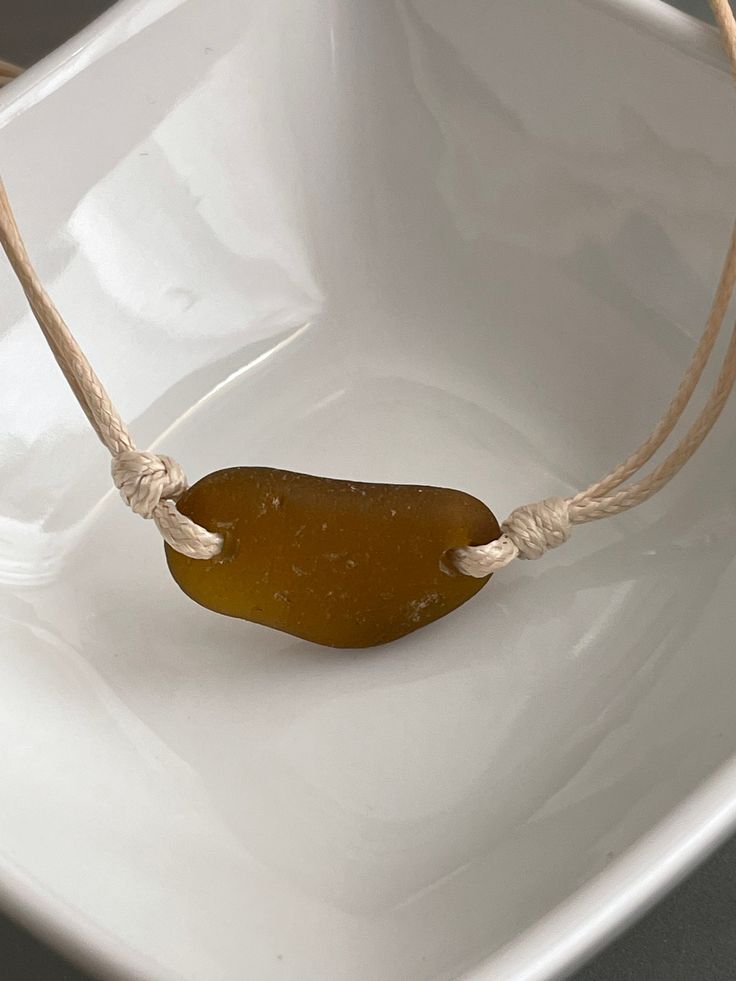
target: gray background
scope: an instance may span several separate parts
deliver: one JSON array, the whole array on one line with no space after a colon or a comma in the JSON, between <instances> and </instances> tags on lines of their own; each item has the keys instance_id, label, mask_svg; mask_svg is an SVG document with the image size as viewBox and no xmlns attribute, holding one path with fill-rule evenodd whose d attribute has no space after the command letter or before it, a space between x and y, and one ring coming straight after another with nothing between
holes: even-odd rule
<instances>
[{"instance_id":1,"label":"gray background","mask_svg":"<svg viewBox=\"0 0 736 981\"><path fill-rule=\"evenodd\" d=\"M685 882L638 923L575 975L573 981L736 981L736 836ZM0 0L0 57L26 66L39 59L111 5L111 0ZM36 940L30 934L0 915L0 981L88 981L92 980ZM711 20L707 0L672 0L674 5L695 16ZM254 981L258 979L233 979L233 981Z\"/></svg>"}]
</instances>

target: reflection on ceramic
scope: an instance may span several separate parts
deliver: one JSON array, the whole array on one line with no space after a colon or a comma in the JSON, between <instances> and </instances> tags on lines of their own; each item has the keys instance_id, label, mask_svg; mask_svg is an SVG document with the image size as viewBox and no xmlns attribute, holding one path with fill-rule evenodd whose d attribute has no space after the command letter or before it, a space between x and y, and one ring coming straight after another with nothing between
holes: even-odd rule
<instances>
[{"instance_id":1,"label":"reflection on ceramic","mask_svg":"<svg viewBox=\"0 0 736 981\"><path fill-rule=\"evenodd\" d=\"M585 485L637 443L670 396L706 314L736 200L734 97L711 31L653 2L380 0L375 3L176 0L119 3L104 19L0 94L0 161L37 266L142 444L156 443L181 461L192 478L223 465L268 465L366 480L450 484L485 499L500 515L519 502ZM0 893L5 906L96 970L137 979L343 981L552 978L603 941L715 844L735 822L736 469L731 411L688 472L639 512L578 531L566 549L507 571L463 610L386 650L331 652L196 608L170 582L157 536L110 494L106 459L65 387L6 268L0 266Z\"/></svg>"}]
</instances>

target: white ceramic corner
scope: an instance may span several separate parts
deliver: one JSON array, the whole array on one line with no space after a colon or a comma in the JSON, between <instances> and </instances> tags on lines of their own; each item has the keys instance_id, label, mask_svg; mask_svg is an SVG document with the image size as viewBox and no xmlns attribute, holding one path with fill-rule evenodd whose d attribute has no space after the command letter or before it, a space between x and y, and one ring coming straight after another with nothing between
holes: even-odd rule
<instances>
[{"instance_id":1,"label":"white ceramic corner","mask_svg":"<svg viewBox=\"0 0 736 981\"><path fill-rule=\"evenodd\" d=\"M580 487L609 468L637 443L668 400L706 316L736 201L735 97L712 31L658 3L603 0L386 0L356 5L329 0L121 2L95 25L0 93L0 166L37 267L140 440L175 455L193 478L224 465L263 464L361 479L453 484L486 500L500 516L519 502ZM448 981L540 981L561 976L706 854L736 821L736 657L736 470L732 408L688 472L638 512L578 531L566 549L500 574L472 603L429 629L374 652L332 652L209 613L188 602L169 579L154 529L127 512L108 488L108 463L57 372L6 266L0 268L0 892L5 908L101 975L143 981Z\"/></svg>"}]
</instances>

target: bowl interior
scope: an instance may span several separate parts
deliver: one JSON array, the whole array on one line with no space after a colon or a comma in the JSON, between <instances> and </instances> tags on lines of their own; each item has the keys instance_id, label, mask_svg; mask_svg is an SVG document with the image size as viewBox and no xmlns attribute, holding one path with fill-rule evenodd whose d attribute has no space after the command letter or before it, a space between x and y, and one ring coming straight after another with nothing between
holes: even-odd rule
<instances>
[{"instance_id":1,"label":"bowl interior","mask_svg":"<svg viewBox=\"0 0 736 981\"><path fill-rule=\"evenodd\" d=\"M267 465L343 477L456 486L486 500L500 517L519 503L580 488L612 467L642 439L672 394L705 318L729 230L736 152L723 121L733 110L728 75L614 14L610 3L416 0L355 4L195 0L159 6L138 23L143 5L122 5L123 35L41 98L8 88L0 113L3 173L41 274L139 439L179 459L191 478L230 465ZM499 574L470 604L428 629L380 650L335 653L197 608L169 580L157 534L108 492L107 462L65 387L6 269L2 267L0 494L1 857L47 893L130 952L149 957L152 978L448 979L482 963L493 978L493 955L614 863L734 753L736 530L732 411L688 470L651 503L630 515L578 530L566 549Z\"/></svg>"}]
</instances>

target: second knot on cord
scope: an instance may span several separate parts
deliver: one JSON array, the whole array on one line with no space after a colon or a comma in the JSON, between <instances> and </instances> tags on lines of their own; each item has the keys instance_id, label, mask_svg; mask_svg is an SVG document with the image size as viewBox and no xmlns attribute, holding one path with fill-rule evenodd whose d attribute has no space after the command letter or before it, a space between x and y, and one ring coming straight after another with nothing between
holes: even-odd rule
<instances>
[{"instance_id":1,"label":"second knot on cord","mask_svg":"<svg viewBox=\"0 0 736 981\"><path fill-rule=\"evenodd\" d=\"M503 524L502 528L505 534L517 548L520 558L529 559L538 559L548 550L563 544L570 538L571 524L568 502L565 498L554 497L520 507L513 511Z\"/></svg>"},{"instance_id":2,"label":"second knot on cord","mask_svg":"<svg viewBox=\"0 0 736 981\"><path fill-rule=\"evenodd\" d=\"M450 564L460 573L478 578L483 578L508 566L517 558L534 559L540 558L545 552L566 542L571 534L571 521L568 502L562 498L551 498L517 508L502 525L502 533L500 537L486 544L465 546L454 549L449 555Z\"/></svg>"},{"instance_id":3,"label":"second knot on cord","mask_svg":"<svg viewBox=\"0 0 736 981\"><path fill-rule=\"evenodd\" d=\"M113 480L126 504L136 513L145 518L151 518L160 501L168 499L176 500L188 487L186 477L179 464L168 456L137 450L122 451L113 458L111 468Z\"/></svg>"}]
</instances>

